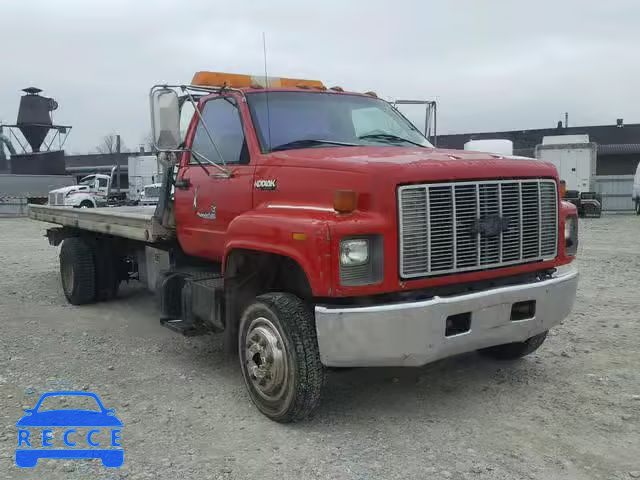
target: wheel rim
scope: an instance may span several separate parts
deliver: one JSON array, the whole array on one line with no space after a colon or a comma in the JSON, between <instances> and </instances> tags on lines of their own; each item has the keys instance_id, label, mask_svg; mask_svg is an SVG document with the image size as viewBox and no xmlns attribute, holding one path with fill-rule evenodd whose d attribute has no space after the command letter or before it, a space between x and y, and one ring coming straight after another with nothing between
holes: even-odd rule
<instances>
[{"instance_id":1,"label":"wheel rim","mask_svg":"<svg viewBox=\"0 0 640 480\"><path fill-rule=\"evenodd\" d=\"M74 272L72 266L66 263L62 265L61 271L62 281L64 290L69 293L72 291L74 278Z\"/></svg>"},{"instance_id":2,"label":"wheel rim","mask_svg":"<svg viewBox=\"0 0 640 480\"><path fill-rule=\"evenodd\" d=\"M286 382L289 372L289 365L282 336L276 326L268 318L260 317L253 320L248 328L245 343L244 366L249 380L257 393L264 399L272 402L281 399L286 393Z\"/></svg>"}]
</instances>

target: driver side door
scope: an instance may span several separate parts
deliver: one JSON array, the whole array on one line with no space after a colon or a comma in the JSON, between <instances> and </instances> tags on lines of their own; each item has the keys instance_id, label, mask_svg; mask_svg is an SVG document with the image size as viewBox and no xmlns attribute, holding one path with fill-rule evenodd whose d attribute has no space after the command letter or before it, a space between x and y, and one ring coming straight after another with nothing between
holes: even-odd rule
<instances>
[{"instance_id":1,"label":"driver side door","mask_svg":"<svg viewBox=\"0 0 640 480\"><path fill-rule=\"evenodd\" d=\"M183 155L178 178L183 187L175 190L175 201L178 239L184 251L189 254L218 261L223 257L228 226L235 217L251 209L253 201L253 178L255 166L251 162L248 145L237 98L230 95L211 98L204 103L201 112L204 123L198 119L194 135L191 142L191 151ZM230 172L230 176L226 176L216 167L208 163L206 159L224 167ZM209 133L215 144L209 137Z\"/></svg>"}]
</instances>

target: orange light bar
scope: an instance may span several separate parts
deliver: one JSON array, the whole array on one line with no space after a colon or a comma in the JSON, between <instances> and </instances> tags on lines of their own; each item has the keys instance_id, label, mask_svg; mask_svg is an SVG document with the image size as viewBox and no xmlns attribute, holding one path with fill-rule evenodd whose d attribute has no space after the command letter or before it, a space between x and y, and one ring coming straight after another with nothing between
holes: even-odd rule
<instances>
[{"instance_id":1,"label":"orange light bar","mask_svg":"<svg viewBox=\"0 0 640 480\"><path fill-rule=\"evenodd\" d=\"M334 194L334 199L333 203L334 209L339 213L350 213L357 209L357 193L352 190L337 190Z\"/></svg>"},{"instance_id":2,"label":"orange light bar","mask_svg":"<svg viewBox=\"0 0 640 480\"><path fill-rule=\"evenodd\" d=\"M253 82L251 76L247 75L216 72L200 71L195 74L192 80L191 85L223 87L223 86L237 88L249 88Z\"/></svg>"},{"instance_id":3,"label":"orange light bar","mask_svg":"<svg viewBox=\"0 0 640 480\"><path fill-rule=\"evenodd\" d=\"M193 78L191 83L194 85L217 87L244 88L263 88L270 87L293 88L300 87L325 89L326 88L321 81L278 77L253 76L249 75L202 71L196 73Z\"/></svg>"}]
</instances>

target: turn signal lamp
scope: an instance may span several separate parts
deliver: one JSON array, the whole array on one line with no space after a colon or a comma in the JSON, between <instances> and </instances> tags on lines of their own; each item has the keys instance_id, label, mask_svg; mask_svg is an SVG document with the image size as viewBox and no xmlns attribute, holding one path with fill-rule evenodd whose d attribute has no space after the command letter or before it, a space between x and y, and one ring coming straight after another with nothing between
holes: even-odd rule
<instances>
[{"instance_id":1,"label":"turn signal lamp","mask_svg":"<svg viewBox=\"0 0 640 480\"><path fill-rule=\"evenodd\" d=\"M191 81L192 85L216 87L243 88L265 88L269 87L292 88L311 88L326 89L322 82L317 80L311 80L290 78L257 76L216 72L201 71L196 73Z\"/></svg>"},{"instance_id":2,"label":"turn signal lamp","mask_svg":"<svg viewBox=\"0 0 640 480\"><path fill-rule=\"evenodd\" d=\"M562 200L565 196L566 192L566 182L563 180L561 180L559 190L560 188L560 197Z\"/></svg>"},{"instance_id":3,"label":"turn signal lamp","mask_svg":"<svg viewBox=\"0 0 640 480\"><path fill-rule=\"evenodd\" d=\"M335 210L339 213L350 213L356 210L357 206L357 193L352 190L337 190L334 195L334 200L333 205Z\"/></svg>"}]
</instances>

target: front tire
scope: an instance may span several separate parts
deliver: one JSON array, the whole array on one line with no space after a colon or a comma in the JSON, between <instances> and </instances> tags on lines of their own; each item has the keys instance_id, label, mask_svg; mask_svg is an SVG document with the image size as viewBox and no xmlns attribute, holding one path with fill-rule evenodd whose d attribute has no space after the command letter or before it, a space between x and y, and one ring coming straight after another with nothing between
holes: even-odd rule
<instances>
[{"instance_id":1,"label":"front tire","mask_svg":"<svg viewBox=\"0 0 640 480\"><path fill-rule=\"evenodd\" d=\"M310 415L319 404L325 377L324 368L320 360L313 313L301 299L289 293L269 293L256 298L255 302L247 307L241 319L239 327L239 355L243 376L252 401L263 414L274 421L285 423L301 420Z\"/></svg>"},{"instance_id":2,"label":"front tire","mask_svg":"<svg viewBox=\"0 0 640 480\"><path fill-rule=\"evenodd\" d=\"M499 345L479 350L479 353L488 357L499 360L515 360L530 354L537 350L544 342L547 336L548 331L546 331L521 342L517 342Z\"/></svg>"},{"instance_id":3,"label":"front tire","mask_svg":"<svg viewBox=\"0 0 640 480\"><path fill-rule=\"evenodd\" d=\"M636 215L640 215L640 199L637 199L635 202L635 211Z\"/></svg>"},{"instance_id":4,"label":"front tire","mask_svg":"<svg viewBox=\"0 0 640 480\"><path fill-rule=\"evenodd\" d=\"M86 200L80 203L79 208L94 208L94 204L90 201Z\"/></svg>"},{"instance_id":5,"label":"front tire","mask_svg":"<svg viewBox=\"0 0 640 480\"><path fill-rule=\"evenodd\" d=\"M95 283L96 273L96 268L94 258L93 251L89 244L79 237L71 237L64 240L60 253L60 265L61 281L65 297L72 305L80 305L94 302L96 298L96 287Z\"/></svg>"}]
</instances>

